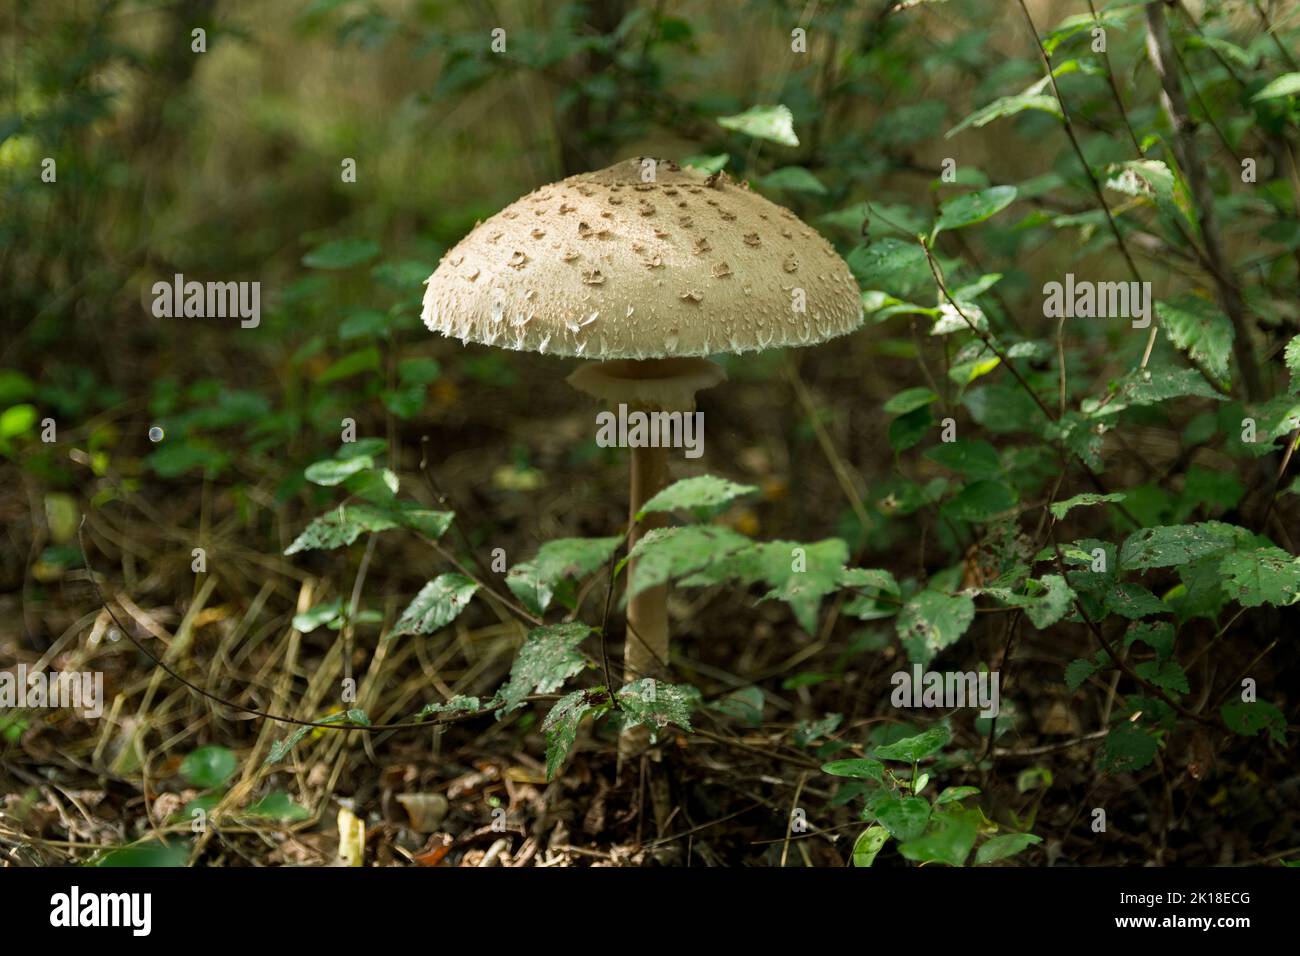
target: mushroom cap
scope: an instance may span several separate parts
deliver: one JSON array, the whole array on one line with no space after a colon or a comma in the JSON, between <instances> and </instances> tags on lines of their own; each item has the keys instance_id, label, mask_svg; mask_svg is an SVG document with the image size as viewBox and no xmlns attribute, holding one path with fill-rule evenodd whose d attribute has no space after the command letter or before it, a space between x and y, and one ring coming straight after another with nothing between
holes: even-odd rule
<instances>
[{"instance_id":1,"label":"mushroom cap","mask_svg":"<svg viewBox=\"0 0 1300 956\"><path fill-rule=\"evenodd\" d=\"M816 344L857 329L863 318L859 289L846 263L822 236L792 213L720 174L711 175L664 160L634 159L537 189L480 224L446 254L426 284L422 320L432 330L463 340L512 349L599 359L687 357Z\"/></svg>"}]
</instances>

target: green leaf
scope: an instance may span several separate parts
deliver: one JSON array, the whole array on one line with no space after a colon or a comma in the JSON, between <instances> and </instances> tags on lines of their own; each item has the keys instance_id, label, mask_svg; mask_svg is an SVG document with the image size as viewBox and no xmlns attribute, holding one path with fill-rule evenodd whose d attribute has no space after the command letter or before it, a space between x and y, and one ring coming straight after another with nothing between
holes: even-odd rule
<instances>
[{"instance_id":1,"label":"green leaf","mask_svg":"<svg viewBox=\"0 0 1300 956\"><path fill-rule=\"evenodd\" d=\"M884 783L884 766L878 759L845 759L828 762L822 765L821 770L825 773L835 776L873 780L879 783Z\"/></svg>"},{"instance_id":2,"label":"green leaf","mask_svg":"<svg viewBox=\"0 0 1300 956\"><path fill-rule=\"evenodd\" d=\"M1139 641L1155 650L1160 660L1166 660L1172 653L1175 640L1175 632L1172 624L1166 620L1156 622L1136 622L1130 625L1124 637L1124 646L1128 647ZM1105 652L1099 652L1100 657Z\"/></svg>"},{"instance_id":3,"label":"green leaf","mask_svg":"<svg viewBox=\"0 0 1300 956\"><path fill-rule=\"evenodd\" d=\"M1286 719L1282 711L1272 703L1261 701L1237 701L1226 703L1219 709L1226 725L1235 733L1245 736L1254 736L1261 730L1266 730L1270 737L1281 746L1286 746Z\"/></svg>"},{"instance_id":4,"label":"green leaf","mask_svg":"<svg viewBox=\"0 0 1300 956\"><path fill-rule=\"evenodd\" d=\"M454 573L443 573L426 584L402 614L390 634L390 638L406 635L432 634L454 621L468 604L480 586L465 575Z\"/></svg>"},{"instance_id":5,"label":"green leaf","mask_svg":"<svg viewBox=\"0 0 1300 956\"><path fill-rule=\"evenodd\" d=\"M611 707L607 690L603 687L589 690L578 690L567 695L556 703L543 721L541 728L547 739L546 768L547 779L552 780L567 758L575 742L579 725L587 715L597 716Z\"/></svg>"},{"instance_id":6,"label":"green leaf","mask_svg":"<svg viewBox=\"0 0 1300 956\"><path fill-rule=\"evenodd\" d=\"M1300 393L1300 335L1293 337L1284 349L1284 360L1289 373L1289 391L1293 394Z\"/></svg>"},{"instance_id":7,"label":"green leaf","mask_svg":"<svg viewBox=\"0 0 1300 956\"><path fill-rule=\"evenodd\" d=\"M693 155L682 160L681 165L699 169L710 175L718 172L725 168L730 160L730 155L726 153L712 155Z\"/></svg>"},{"instance_id":8,"label":"green leaf","mask_svg":"<svg viewBox=\"0 0 1300 956\"><path fill-rule=\"evenodd\" d=\"M752 728L762 726L765 698L760 687L745 687L732 692L708 705L713 710L738 721Z\"/></svg>"},{"instance_id":9,"label":"green leaf","mask_svg":"<svg viewBox=\"0 0 1300 956\"><path fill-rule=\"evenodd\" d=\"M340 484L353 475L374 467L374 460L365 454L347 459L327 459L313 463L305 469L304 474L307 480L315 484L325 486L334 486Z\"/></svg>"},{"instance_id":10,"label":"green leaf","mask_svg":"<svg viewBox=\"0 0 1300 956\"><path fill-rule=\"evenodd\" d=\"M633 597L645 590L668 581L700 570L731 553L751 545L749 539L727 528L691 525L687 526L652 530L640 539L632 549L629 556L633 562L629 588L629 597Z\"/></svg>"},{"instance_id":11,"label":"green leaf","mask_svg":"<svg viewBox=\"0 0 1300 956\"><path fill-rule=\"evenodd\" d=\"M923 248L915 241L906 242L892 237L887 237L856 248L848 256L846 261L855 277L864 289L877 289L902 296L923 282L933 283L932 277Z\"/></svg>"},{"instance_id":12,"label":"green leaf","mask_svg":"<svg viewBox=\"0 0 1300 956\"><path fill-rule=\"evenodd\" d=\"M369 505L343 505L313 520L285 551L286 556L311 549L332 549L351 544L364 533L377 532L398 527L398 520L389 513Z\"/></svg>"},{"instance_id":13,"label":"green leaf","mask_svg":"<svg viewBox=\"0 0 1300 956\"><path fill-rule=\"evenodd\" d=\"M421 720L429 716L451 713L477 713L485 707L478 697L474 696L456 695L444 703L432 703L424 705L416 715L414 719Z\"/></svg>"},{"instance_id":14,"label":"green leaf","mask_svg":"<svg viewBox=\"0 0 1300 956\"><path fill-rule=\"evenodd\" d=\"M1115 582L1104 595L1103 602L1106 610L1130 620L1134 620L1148 616L1166 614L1173 609L1146 588L1132 582Z\"/></svg>"},{"instance_id":15,"label":"green leaf","mask_svg":"<svg viewBox=\"0 0 1300 956\"><path fill-rule=\"evenodd\" d=\"M1023 608L1034 627L1044 629L1058 622L1069 612L1076 595L1064 578L1056 574L1048 574L1039 579L1030 578L1026 582L1027 594L1003 594L994 589L988 590L1010 605Z\"/></svg>"},{"instance_id":16,"label":"green leaf","mask_svg":"<svg viewBox=\"0 0 1300 956\"><path fill-rule=\"evenodd\" d=\"M934 420L929 407L923 406L895 418L890 424L888 434L890 447L897 453L904 451L917 445L932 428Z\"/></svg>"},{"instance_id":17,"label":"green leaf","mask_svg":"<svg viewBox=\"0 0 1300 956\"><path fill-rule=\"evenodd\" d=\"M906 858L917 862L946 864L952 866L963 866L976 840L981 816L980 811L955 808L951 810L933 813L931 826L924 835L917 839L900 845L899 852Z\"/></svg>"},{"instance_id":18,"label":"green leaf","mask_svg":"<svg viewBox=\"0 0 1300 956\"><path fill-rule=\"evenodd\" d=\"M1076 659L1067 666L1065 672L1065 683L1071 692L1077 691L1083 683L1100 669L1101 665L1096 660Z\"/></svg>"},{"instance_id":19,"label":"green leaf","mask_svg":"<svg viewBox=\"0 0 1300 956\"><path fill-rule=\"evenodd\" d=\"M534 693L545 694L553 693L567 680L581 671L585 665L585 657L576 649L594 631L590 626L576 622L540 626L529 632L512 666L510 678L498 694L502 705L498 715L507 713L522 705L524 698Z\"/></svg>"},{"instance_id":20,"label":"green leaf","mask_svg":"<svg viewBox=\"0 0 1300 956\"><path fill-rule=\"evenodd\" d=\"M961 228L982 222L992 217L1015 201L1017 194L1016 186L1002 185L965 194L949 200L941 205L938 218L931 233L931 244L941 231Z\"/></svg>"},{"instance_id":21,"label":"green leaf","mask_svg":"<svg viewBox=\"0 0 1300 956\"><path fill-rule=\"evenodd\" d=\"M1229 360L1235 333L1229 318L1214 305L1199 296L1189 293L1171 301L1158 301L1155 305L1156 313L1165 332L1176 347L1186 353L1193 362L1205 368L1223 384L1230 382Z\"/></svg>"},{"instance_id":22,"label":"green leaf","mask_svg":"<svg viewBox=\"0 0 1300 956\"><path fill-rule=\"evenodd\" d=\"M875 757L886 760L914 763L941 750L951 739L951 733L945 724L937 724L919 735L911 736L877 748L874 752Z\"/></svg>"},{"instance_id":23,"label":"green leaf","mask_svg":"<svg viewBox=\"0 0 1300 956\"><path fill-rule=\"evenodd\" d=\"M317 382L323 385L344 379L363 372L377 371L380 367L381 357L378 348L371 346L350 353L333 363L318 376Z\"/></svg>"},{"instance_id":24,"label":"green leaf","mask_svg":"<svg viewBox=\"0 0 1300 956\"><path fill-rule=\"evenodd\" d=\"M930 818L931 807L927 800L914 796L894 797L878 804L871 810L878 822L896 839L903 841L914 839L920 836L925 830Z\"/></svg>"},{"instance_id":25,"label":"green leaf","mask_svg":"<svg viewBox=\"0 0 1300 956\"><path fill-rule=\"evenodd\" d=\"M894 415L905 414L937 401L940 396L932 390L925 387L912 387L896 394L887 401L883 407L885 412Z\"/></svg>"},{"instance_id":26,"label":"green leaf","mask_svg":"<svg viewBox=\"0 0 1300 956\"><path fill-rule=\"evenodd\" d=\"M997 477L1002 471L999 457L995 448L989 443L981 439L967 439L953 442L941 443L927 450L923 456L947 468L972 479L984 479Z\"/></svg>"},{"instance_id":27,"label":"green leaf","mask_svg":"<svg viewBox=\"0 0 1300 956\"><path fill-rule=\"evenodd\" d=\"M992 837L980 846L976 854L975 865L982 865L991 863L1014 856L1028 847L1042 842L1040 837L1026 833L1012 833Z\"/></svg>"},{"instance_id":28,"label":"green leaf","mask_svg":"<svg viewBox=\"0 0 1300 956\"><path fill-rule=\"evenodd\" d=\"M402 502L397 505L396 510L390 513L392 518L403 527L416 532L428 538L435 540L439 538L446 532L455 516L453 512L442 512L426 509L413 502Z\"/></svg>"},{"instance_id":29,"label":"green leaf","mask_svg":"<svg viewBox=\"0 0 1300 956\"><path fill-rule=\"evenodd\" d=\"M756 487L737 483L710 475L704 475L677 481L655 494L636 515L638 521L647 513L680 510L690 510L702 515L717 512L736 498L756 492Z\"/></svg>"},{"instance_id":30,"label":"green leaf","mask_svg":"<svg viewBox=\"0 0 1300 956\"><path fill-rule=\"evenodd\" d=\"M708 586L736 578L745 584L764 583L770 588L764 599L781 600L789 605L801 627L814 633L822 599L840 588L846 571L844 565L848 558L848 547L842 539L833 538L813 543L805 543L779 540L755 543L743 538L744 546L719 559L706 568L702 567L680 582L685 586ZM633 577L640 573L639 567Z\"/></svg>"},{"instance_id":31,"label":"green leaf","mask_svg":"<svg viewBox=\"0 0 1300 956\"><path fill-rule=\"evenodd\" d=\"M1293 604L1300 600L1300 559L1277 547L1265 547L1252 550L1237 550L1225 556L1219 566L1223 587L1228 596L1237 601L1244 607L1256 607L1265 604L1284 606Z\"/></svg>"},{"instance_id":32,"label":"green leaf","mask_svg":"<svg viewBox=\"0 0 1300 956\"><path fill-rule=\"evenodd\" d=\"M1196 370L1163 366L1155 369L1135 370L1122 377L1114 384L1115 397L1102 408L1098 400L1090 399L1080 404L1086 414L1098 417L1117 414L1128 406L1145 406L1163 404L1177 398L1194 397L1225 401L1224 396L1215 391Z\"/></svg>"},{"instance_id":33,"label":"green leaf","mask_svg":"<svg viewBox=\"0 0 1300 956\"><path fill-rule=\"evenodd\" d=\"M402 360L398 364L398 379L404 385L418 387L426 386L441 378L441 366L435 359L417 357Z\"/></svg>"},{"instance_id":34,"label":"green leaf","mask_svg":"<svg viewBox=\"0 0 1300 956\"><path fill-rule=\"evenodd\" d=\"M236 771L238 764L235 754L226 747L214 745L199 748L188 754L183 760L180 766L180 773L189 782L198 788L207 789L218 787L225 783Z\"/></svg>"},{"instance_id":35,"label":"green leaf","mask_svg":"<svg viewBox=\"0 0 1300 956\"><path fill-rule=\"evenodd\" d=\"M293 628L305 634L326 625L338 619L341 611L342 601L340 597L333 600L316 605L307 611L295 614L292 620Z\"/></svg>"},{"instance_id":36,"label":"green leaf","mask_svg":"<svg viewBox=\"0 0 1300 956\"><path fill-rule=\"evenodd\" d=\"M956 642L965 632L974 618L974 603L969 595L950 595L927 589L915 595L905 605L896 622L896 631L912 663L927 663L942 650Z\"/></svg>"},{"instance_id":37,"label":"green leaf","mask_svg":"<svg viewBox=\"0 0 1300 956\"><path fill-rule=\"evenodd\" d=\"M1106 183L1106 187L1126 195L1151 200L1163 214L1194 225L1193 210L1186 186L1170 167L1158 160L1139 159L1127 161L1113 165L1110 170L1113 175Z\"/></svg>"},{"instance_id":38,"label":"green leaf","mask_svg":"<svg viewBox=\"0 0 1300 956\"><path fill-rule=\"evenodd\" d=\"M390 321L389 316L383 312L371 309L364 309L353 313L341 323L338 328L340 340L345 341L384 334L388 329Z\"/></svg>"},{"instance_id":39,"label":"green leaf","mask_svg":"<svg viewBox=\"0 0 1300 956\"><path fill-rule=\"evenodd\" d=\"M379 254L380 246L373 241L365 239L341 239L328 242L315 248L302 257L302 264L311 268L331 270L350 268L369 261Z\"/></svg>"},{"instance_id":40,"label":"green leaf","mask_svg":"<svg viewBox=\"0 0 1300 956\"><path fill-rule=\"evenodd\" d=\"M943 504L941 511L950 518L973 523L984 523L1014 508L1018 500L1015 490L1002 482L982 478L968 484L953 498Z\"/></svg>"},{"instance_id":41,"label":"green leaf","mask_svg":"<svg viewBox=\"0 0 1300 956\"><path fill-rule=\"evenodd\" d=\"M1185 564L1199 558L1233 549L1250 534L1243 529L1226 523L1211 521L1197 524L1152 527L1139 530L1128 537L1121 546L1119 557L1119 569L1129 570L1167 567Z\"/></svg>"},{"instance_id":42,"label":"green leaf","mask_svg":"<svg viewBox=\"0 0 1300 956\"><path fill-rule=\"evenodd\" d=\"M36 424L38 417L38 409L32 404L17 404L5 409L0 415L0 441L6 441L26 433Z\"/></svg>"},{"instance_id":43,"label":"green leaf","mask_svg":"<svg viewBox=\"0 0 1300 956\"><path fill-rule=\"evenodd\" d=\"M602 538L570 538L558 539L545 543L532 561L520 563L511 568L506 580L507 586L533 613L542 614L550 604L561 581L582 579L604 565L623 541L618 537Z\"/></svg>"},{"instance_id":44,"label":"green leaf","mask_svg":"<svg viewBox=\"0 0 1300 956\"><path fill-rule=\"evenodd\" d=\"M315 728L311 726L297 726L288 738L273 743L263 766L267 766L280 762L303 739ZM314 723L325 724L334 724L343 723L364 727L370 725L369 717L363 709L351 709L345 712L331 714L317 719Z\"/></svg>"},{"instance_id":45,"label":"green leaf","mask_svg":"<svg viewBox=\"0 0 1300 956\"><path fill-rule=\"evenodd\" d=\"M959 802L969 797L977 795L982 791L977 787L967 786L946 787L934 800L935 807L949 803Z\"/></svg>"},{"instance_id":46,"label":"green leaf","mask_svg":"<svg viewBox=\"0 0 1300 956\"><path fill-rule=\"evenodd\" d=\"M676 685L649 678L643 678L623 686L617 694L619 705L619 724L624 727L646 726L651 729L653 739L658 731L670 725L675 725L687 731L691 730L690 713L700 702L699 691L688 685Z\"/></svg>"},{"instance_id":47,"label":"green leaf","mask_svg":"<svg viewBox=\"0 0 1300 956\"><path fill-rule=\"evenodd\" d=\"M862 832L855 841L852 851L853 865L857 867L869 867L873 864L874 860L889 838L888 830L880 826L873 825Z\"/></svg>"},{"instance_id":48,"label":"green leaf","mask_svg":"<svg viewBox=\"0 0 1300 956\"><path fill-rule=\"evenodd\" d=\"M826 195L829 190L810 172L801 166L791 166L778 169L758 179L757 186L769 190L778 190L816 195Z\"/></svg>"},{"instance_id":49,"label":"green leaf","mask_svg":"<svg viewBox=\"0 0 1300 956\"><path fill-rule=\"evenodd\" d=\"M1153 685L1166 691L1178 694L1188 694L1190 690L1186 674L1181 666L1170 660L1164 661L1147 661L1138 663L1134 668L1136 674Z\"/></svg>"},{"instance_id":50,"label":"green leaf","mask_svg":"<svg viewBox=\"0 0 1300 956\"><path fill-rule=\"evenodd\" d=\"M180 842L169 844L152 842L145 844L105 849L90 865L97 867L166 868L187 866L190 849Z\"/></svg>"},{"instance_id":51,"label":"green leaf","mask_svg":"<svg viewBox=\"0 0 1300 956\"><path fill-rule=\"evenodd\" d=\"M718 118L717 122L723 127L756 138L775 142L782 145L794 147L800 144L793 128L793 115L788 107L781 105L755 106L740 114Z\"/></svg>"},{"instance_id":52,"label":"green leaf","mask_svg":"<svg viewBox=\"0 0 1300 956\"><path fill-rule=\"evenodd\" d=\"M273 791L246 808L241 815L246 817L261 818L287 822L295 822L310 819L312 814L308 809L298 804L285 791Z\"/></svg>"},{"instance_id":53,"label":"green leaf","mask_svg":"<svg viewBox=\"0 0 1300 956\"><path fill-rule=\"evenodd\" d=\"M1129 772L1142 770L1152 762L1159 748L1159 742L1151 733L1130 723L1126 722L1111 729L1105 739L1099 756L1101 769L1106 772Z\"/></svg>"},{"instance_id":54,"label":"green leaf","mask_svg":"<svg viewBox=\"0 0 1300 956\"><path fill-rule=\"evenodd\" d=\"M980 128L997 119L1016 115L1026 110L1043 111L1060 119L1064 116L1055 97L1038 93L1022 93L999 98L972 113L945 134L945 138L950 138L969 127Z\"/></svg>"},{"instance_id":55,"label":"green leaf","mask_svg":"<svg viewBox=\"0 0 1300 956\"><path fill-rule=\"evenodd\" d=\"M1065 500L1052 503L1049 507L1051 514L1058 520L1062 520L1073 509L1077 507L1093 506L1099 504L1125 501L1127 493L1117 492L1107 494L1085 493L1079 494Z\"/></svg>"},{"instance_id":56,"label":"green leaf","mask_svg":"<svg viewBox=\"0 0 1300 956\"><path fill-rule=\"evenodd\" d=\"M1270 82L1252 97L1253 102L1287 96L1300 95L1300 72L1292 72L1281 75Z\"/></svg>"}]
</instances>

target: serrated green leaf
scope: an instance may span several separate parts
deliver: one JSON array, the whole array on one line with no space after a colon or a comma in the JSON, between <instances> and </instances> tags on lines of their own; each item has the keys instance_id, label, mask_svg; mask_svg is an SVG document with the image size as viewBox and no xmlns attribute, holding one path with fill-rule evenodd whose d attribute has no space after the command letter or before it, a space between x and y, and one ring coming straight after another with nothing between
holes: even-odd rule
<instances>
[{"instance_id":1,"label":"serrated green leaf","mask_svg":"<svg viewBox=\"0 0 1300 956\"><path fill-rule=\"evenodd\" d=\"M650 678L643 678L623 686L617 694L619 705L619 724L624 727L644 726L650 728L653 738L661 729L673 724L689 732L691 728L690 713L700 702L699 691L688 685L676 685Z\"/></svg>"},{"instance_id":2,"label":"serrated green leaf","mask_svg":"<svg viewBox=\"0 0 1300 956\"><path fill-rule=\"evenodd\" d=\"M718 562L737 550L751 546L751 540L724 527L692 525L688 526L652 530L640 539L632 549L629 556L633 563L629 586L629 596L633 597L645 590L673 579L701 571L713 562Z\"/></svg>"},{"instance_id":3,"label":"serrated green leaf","mask_svg":"<svg viewBox=\"0 0 1300 956\"><path fill-rule=\"evenodd\" d=\"M397 520L389 513L368 504L343 505L313 520L285 551L286 556L311 549L331 549L352 544L361 534L392 529L399 526Z\"/></svg>"},{"instance_id":4,"label":"serrated green leaf","mask_svg":"<svg viewBox=\"0 0 1300 956\"><path fill-rule=\"evenodd\" d=\"M1245 736L1253 736L1261 730L1266 730L1270 737L1281 746L1286 746L1286 719L1282 711L1274 704L1263 701L1236 701L1226 703L1219 709L1226 725L1235 733Z\"/></svg>"},{"instance_id":5,"label":"serrated green leaf","mask_svg":"<svg viewBox=\"0 0 1300 956\"><path fill-rule=\"evenodd\" d=\"M756 487L737 483L710 475L703 475L677 481L655 494L643 507L637 516L638 520L647 513L686 510L702 513L713 513L721 509L737 498L758 491Z\"/></svg>"},{"instance_id":6,"label":"serrated green leaf","mask_svg":"<svg viewBox=\"0 0 1300 956\"><path fill-rule=\"evenodd\" d=\"M1190 690L1186 674L1180 665L1170 659L1165 661L1146 661L1138 663L1134 668L1136 674L1153 685L1167 691L1177 694L1188 694Z\"/></svg>"},{"instance_id":7,"label":"serrated green leaf","mask_svg":"<svg viewBox=\"0 0 1300 956\"><path fill-rule=\"evenodd\" d=\"M897 633L912 662L925 664L945 648L956 642L965 632L974 618L974 603L969 595L949 595L933 590L927 590L914 595L904 606L896 622Z\"/></svg>"},{"instance_id":8,"label":"serrated green leaf","mask_svg":"<svg viewBox=\"0 0 1300 956\"><path fill-rule=\"evenodd\" d=\"M1068 664L1065 670L1065 683L1071 692L1077 691L1083 683L1100 669L1100 665L1093 660L1077 659Z\"/></svg>"},{"instance_id":9,"label":"serrated green leaf","mask_svg":"<svg viewBox=\"0 0 1300 956\"><path fill-rule=\"evenodd\" d=\"M589 715L597 716L611 708L606 688L574 691L562 698L554 705L540 726L547 739L546 774L548 780L552 780L567 758L576 740L577 732L582 720Z\"/></svg>"},{"instance_id":10,"label":"serrated green leaf","mask_svg":"<svg viewBox=\"0 0 1300 956\"><path fill-rule=\"evenodd\" d=\"M263 766L269 766L280 761L303 739L315 728L308 726L297 726L288 738L273 742ZM345 712L331 714L317 719L314 723L327 724L345 723L362 727L370 725L369 717L363 709L351 709Z\"/></svg>"},{"instance_id":11,"label":"serrated green leaf","mask_svg":"<svg viewBox=\"0 0 1300 956\"><path fill-rule=\"evenodd\" d=\"M1225 556L1219 566L1223 588L1227 595L1245 607L1255 607L1265 604L1288 606L1300 599L1300 559L1277 547L1266 547L1249 550L1237 550Z\"/></svg>"},{"instance_id":12,"label":"serrated green leaf","mask_svg":"<svg viewBox=\"0 0 1300 956\"><path fill-rule=\"evenodd\" d=\"M1128 494L1121 492L1107 494L1085 493L1079 494L1065 500L1052 503L1049 507L1051 514L1060 521L1074 508L1092 506L1105 503L1120 502L1126 500Z\"/></svg>"},{"instance_id":13,"label":"serrated green leaf","mask_svg":"<svg viewBox=\"0 0 1300 956\"><path fill-rule=\"evenodd\" d=\"M509 680L501 689L498 695L502 706L498 714L505 714L522 705L525 698L533 693L542 694L554 693L566 680L582 671L586 660L577 648L593 631L590 626L576 622L540 626L529 632L513 664Z\"/></svg>"},{"instance_id":14,"label":"serrated green leaf","mask_svg":"<svg viewBox=\"0 0 1300 956\"><path fill-rule=\"evenodd\" d=\"M403 612L389 636L394 637L406 635L432 634L449 624L462 612L479 588L477 583L464 575L453 573L444 573L426 584Z\"/></svg>"},{"instance_id":15,"label":"serrated green leaf","mask_svg":"<svg viewBox=\"0 0 1300 956\"><path fill-rule=\"evenodd\" d=\"M580 580L605 565L623 540L618 537L602 538L563 538L544 543L532 561L520 563L511 568L506 580L508 588L534 613L540 614L548 608L561 582L568 579Z\"/></svg>"},{"instance_id":16,"label":"serrated green leaf","mask_svg":"<svg viewBox=\"0 0 1300 956\"><path fill-rule=\"evenodd\" d=\"M1132 772L1142 770L1153 761L1159 748L1159 742L1149 731L1126 722L1111 729L1104 740L1099 757L1101 769L1106 772Z\"/></svg>"},{"instance_id":17,"label":"serrated green leaf","mask_svg":"<svg viewBox=\"0 0 1300 956\"><path fill-rule=\"evenodd\" d=\"M1185 564L1203 557L1231 550L1250 536L1245 529L1221 522L1212 521L1193 524L1144 528L1130 535L1121 546L1119 554L1119 569L1132 570L1167 567Z\"/></svg>"},{"instance_id":18,"label":"serrated green leaf","mask_svg":"<svg viewBox=\"0 0 1300 956\"><path fill-rule=\"evenodd\" d=\"M1199 296L1190 293L1169 301L1158 301L1155 305L1156 313L1165 332L1175 347L1188 354L1191 360L1206 369L1222 383L1227 384L1230 380L1229 358L1231 354L1235 332L1229 318L1216 306Z\"/></svg>"}]
</instances>

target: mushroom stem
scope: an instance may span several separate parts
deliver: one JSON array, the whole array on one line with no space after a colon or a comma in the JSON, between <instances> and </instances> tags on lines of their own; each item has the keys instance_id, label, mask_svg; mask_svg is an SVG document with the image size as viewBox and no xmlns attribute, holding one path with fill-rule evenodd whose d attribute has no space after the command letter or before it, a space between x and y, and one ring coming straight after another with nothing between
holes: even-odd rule
<instances>
[{"instance_id":1,"label":"mushroom stem","mask_svg":"<svg viewBox=\"0 0 1300 956\"><path fill-rule=\"evenodd\" d=\"M661 678L667 669L669 636L666 604L667 588L666 583L643 591L628 600L624 676L625 683L646 677ZM648 514L638 522L637 514L648 500L667 485L669 476L667 449L662 447L640 447L631 449L630 488L630 518L632 529L629 539L629 550L648 532L666 524L666 516L661 513ZM636 560L629 562L628 580L635 572Z\"/></svg>"},{"instance_id":2,"label":"mushroom stem","mask_svg":"<svg viewBox=\"0 0 1300 956\"><path fill-rule=\"evenodd\" d=\"M620 360L584 364L567 378L573 387L608 402L614 409L624 405L628 411L694 413L696 392L725 381L725 372L713 362L698 358L674 358L670 359ZM624 653L624 683L646 678L661 679L668 674L669 652L669 630L667 612L667 583L646 590L628 599L626 616L627 624ZM647 502L669 483L668 447L656 442L649 445L632 444L630 475L630 518L629 551L649 531L667 525L666 514L651 513L638 522L637 516ZM649 730L643 726L623 731L619 749L620 762L644 751L649 743ZM626 581L634 579L636 559L630 561Z\"/></svg>"}]
</instances>

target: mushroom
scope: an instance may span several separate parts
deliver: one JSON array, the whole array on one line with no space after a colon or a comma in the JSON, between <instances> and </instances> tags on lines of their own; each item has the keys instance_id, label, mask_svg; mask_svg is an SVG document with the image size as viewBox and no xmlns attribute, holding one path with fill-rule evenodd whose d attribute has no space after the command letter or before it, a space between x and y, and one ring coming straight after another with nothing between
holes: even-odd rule
<instances>
[{"instance_id":1,"label":"mushroom","mask_svg":"<svg viewBox=\"0 0 1300 956\"><path fill-rule=\"evenodd\" d=\"M567 377L572 387L627 410L694 412L696 392L725 381L725 372L707 355L816 344L857 329L863 320L860 293L850 269L828 242L789 211L718 174L710 175L666 160L633 159L540 188L476 227L443 260L427 281L422 320L430 329L467 342L591 359ZM666 585L643 591L628 602L625 681L662 676L669 656ZM631 545L665 520L659 514L636 518L645 503L669 482L668 448L636 447L631 450Z\"/></svg>"}]
</instances>

